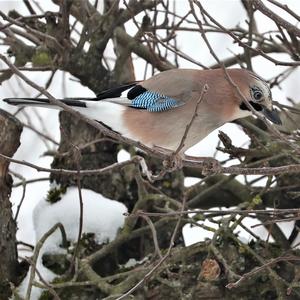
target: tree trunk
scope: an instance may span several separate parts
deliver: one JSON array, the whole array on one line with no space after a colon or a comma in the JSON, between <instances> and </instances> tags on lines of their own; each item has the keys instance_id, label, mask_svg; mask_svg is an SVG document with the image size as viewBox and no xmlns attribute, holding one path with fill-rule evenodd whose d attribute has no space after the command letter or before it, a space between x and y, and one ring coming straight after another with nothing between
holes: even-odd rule
<instances>
[{"instance_id":1,"label":"tree trunk","mask_svg":"<svg viewBox=\"0 0 300 300\"><path fill-rule=\"evenodd\" d=\"M17 275L17 268L18 264L16 242L16 224L12 215L11 204L9 200L11 192L12 179L8 172L9 162L6 160L0 157L0 299L8 299L11 293L9 282L15 282ZM20 122L8 113L0 109L0 153L10 157L15 153L20 144L20 135L22 131L22 126Z\"/></svg>"}]
</instances>

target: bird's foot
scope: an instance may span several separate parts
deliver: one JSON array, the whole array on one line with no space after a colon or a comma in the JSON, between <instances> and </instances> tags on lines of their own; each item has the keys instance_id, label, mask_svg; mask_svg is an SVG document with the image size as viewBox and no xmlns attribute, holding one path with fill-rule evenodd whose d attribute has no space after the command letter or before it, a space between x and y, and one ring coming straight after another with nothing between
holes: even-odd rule
<instances>
[{"instance_id":1,"label":"bird's foot","mask_svg":"<svg viewBox=\"0 0 300 300\"><path fill-rule=\"evenodd\" d=\"M182 155L181 155L177 153L172 153L168 158L163 161L163 165L165 169L169 172L172 172L182 168L183 166L183 160Z\"/></svg>"},{"instance_id":2,"label":"bird's foot","mask_svg":"<svg viewBox=\"0 0 300 300\"><path fill-rule=\"evenodd\" d=\"M208 158L204 160L203 159L203 163L202 174L205 176L212 175L216 174L221 173L222 167L221 163L217 160L213 158Z\"/></svg>"},{"instance_id":3,"label":"bird's foot","mask_svg":"<svg viewBox=\"0 0 300 300\"><path fill-rule=\"evenodd\" d=\"M163 160L164 171L163 169L162 172L172 172L176 170L181 169L183 166L183 155L182 153L178 153L158 146L155 146L156 151L157 150L166 156L167 156L167 158Z\"/></svg>"},{"instance_id":4,"label":"bird's foot","mask_svg":"<svg viewBox=\"0 0 300 300\"><path fill-rule=\"evenodd\" d=\"M202 174L205 176L216 174L220 173L222 169L222 165L221 164L218 160L211 157L197 157L186 155L185 154L184 159L185 161L191 163L191 167L194 163L197 164L201 164L202 170Z\"/></svg>"}]
</instances>

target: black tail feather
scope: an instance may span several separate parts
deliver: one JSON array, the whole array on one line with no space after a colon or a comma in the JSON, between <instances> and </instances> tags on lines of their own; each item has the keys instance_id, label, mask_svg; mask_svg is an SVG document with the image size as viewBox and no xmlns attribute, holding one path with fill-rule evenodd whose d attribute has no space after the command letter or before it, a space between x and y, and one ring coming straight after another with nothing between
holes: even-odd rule
<instances>
[{"instance_id":1,"label":"black tail feather","mask_svg":"<svg viewBox=\"0 0 300 300\"><path fill-rule=\"evenodd\" d=\"M106 90L98 94L97 97L89 98L73 98L57 99L66 104L71 106L80 107L86 107L85 101L97 101L112 98L117 98L121 96L124 91L130 90L129 94L136 93L137 91L136 89L131 90L132 87L139 87L138 94L141 87L137 85L138 81L130 83ZM2 100L11 105L16 105L25 106L27 105L32 106L36 106L51 105L50 101L46 98L33 98L26 97L22 98L6 98ZM146 90L143 87L142 90Z\"/></svg>"},{"instance_id":2,"label":"black tail feather","mask_svg":"<svg viewBox=\"0 0 300 300\"><path fill-rule=\"evenodd\" d=\"M23 106L30 105L40 105L46 104L51 105L49 100L45 98L6 98L2 100L9 104L14 105L25 105ZM86 105L84 101L95 101L95 98L83 98L85 99L79 98L68 98L64 99L56 99L59 100L65 104L72 106L79 107L86 107Z\"/></svg>"},{"instance_id":3,"label":"black tail feather","mask_svg":"<svg viewBox=\"0 0 300 300\"><path fill-rule=\"evenodd\" d=\"M139 86L137 81L113 88L104 91L98 94L97 97L91 98L73 98L57 99L66 104L71 106L82 107L86 107L85 101L97 101L112 98L117 98L121 96L124 91L129 90L128 94L133 96L137 93L139 94L145 90L143 87ZM23 98L6 98L2 100L7 103L13 105L24 105L22 106L31 105L41 106L45 104L51 105L50 101L46 98L30 98L25 97ZM130 88L135 87L132 89Z\"/></svg>"}]
</instances>

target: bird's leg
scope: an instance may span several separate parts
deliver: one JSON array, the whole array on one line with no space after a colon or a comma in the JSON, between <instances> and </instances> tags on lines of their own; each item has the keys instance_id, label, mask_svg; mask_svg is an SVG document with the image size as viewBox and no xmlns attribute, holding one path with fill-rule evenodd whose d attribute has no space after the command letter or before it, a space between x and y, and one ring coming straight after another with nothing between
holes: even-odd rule
<instances>
[{"instance_id":1,"label":"bird's leg","mask_svg":"<svg viewBox=\"0 0 300 300\"><path fill-rule=\"evenodd\" d=\"M197 157L186 155L184 155L183 160L187 163L191 162L192 164L195 163L201 163L202 167L202 174L206 176L207 175L215 174L218 173L222 170L222 166L218 160L214 158L210 157Z\"/></svg>"}]
</instances>

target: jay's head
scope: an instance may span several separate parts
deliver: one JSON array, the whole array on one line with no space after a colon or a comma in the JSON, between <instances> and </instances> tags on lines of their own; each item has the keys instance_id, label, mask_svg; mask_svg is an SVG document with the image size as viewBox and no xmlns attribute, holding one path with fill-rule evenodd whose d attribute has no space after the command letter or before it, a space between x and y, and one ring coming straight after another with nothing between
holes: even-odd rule
<instances>
[{"instance_id":1,"label":"jay's head","mask_svg":"<svg viewBox=\"0 0 300 300\"><path fill-rule=\"evenodd\" d=\"M240 103L240 110L247 111L251 111L250 105L255 111L260 112L269 120L275 124L281 125L282 124L278 114L278 111L273 108L271 91L267 83L262 79L253 73L248 71L249 76L247 82L243 89L243 93L246 97L248 104L248 106L243 99Z\"/></svg>"}]
</instances>

